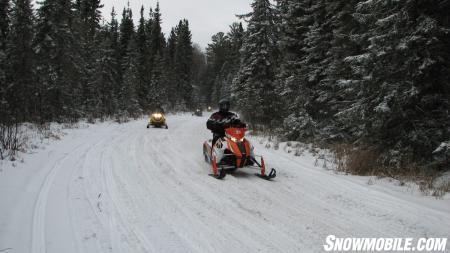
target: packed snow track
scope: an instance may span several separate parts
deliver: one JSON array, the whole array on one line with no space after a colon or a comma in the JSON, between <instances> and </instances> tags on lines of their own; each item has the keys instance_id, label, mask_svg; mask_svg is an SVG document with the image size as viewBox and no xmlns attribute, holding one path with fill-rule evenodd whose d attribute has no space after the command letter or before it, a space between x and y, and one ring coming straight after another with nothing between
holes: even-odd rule
<instances>
[{"instance_id":1,"label":"packed snow track","mask_svg":"<svg viewBox=\"0 0 450 253\"><path fill-rule=\"evenodd\" d=\"M278 168L278 177L272 181L266 181L254 176L255 171L238 171L221 181L207 175L211 172L202 155L202 142L211 136L205 128L206 118L183 115L168 116L169 129L147 129L145 119L120 125L110 122L91 125L87 128L68 130L68 135L25 157L23 162L15 162L15 167L3 162L0 177L0 251L10 253L94 253L113 252L117 253L162 252L322 252L326 236L331 234L340 237L448 237L450 225L450 203L448 198L438 200L390 187L368 184L367 179L336 174L319 166L314 166L314 159L310 156L297 157L279 150L267 149L255 140L256 151L265 156L268 166Z\"/></svg>"}]
</instances>

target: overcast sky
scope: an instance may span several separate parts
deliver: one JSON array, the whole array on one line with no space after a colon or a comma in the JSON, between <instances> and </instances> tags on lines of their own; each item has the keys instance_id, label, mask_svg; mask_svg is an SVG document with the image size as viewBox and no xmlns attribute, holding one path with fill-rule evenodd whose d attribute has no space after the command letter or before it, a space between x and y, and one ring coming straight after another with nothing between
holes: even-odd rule
<instances>
[{"instance_id":1,"label":"overcast sky","mask_svg":"<svg viewBox=\"0 0 450 253\"><path fill-rule=\"evenodd\" d=\"M212 35L220 31L227 32L229 25L238 20L235 16L237 14L244 14L251 11L250 5L253 0L159 0L163 22L163 32L167 35L172 27L176 25L180 19L185 18L189 20L191 29L193 36L193 42L200 44L202 48L206 47L209 42ZM155 8L157 0L130 0L130 5L133 11L136 26L139 19L141 6L144 5L146 16L148 19L148 12L150 7ZM122 13L123 7L127 5L128 0L102 0L104 6L102 12L106 19L109 20L111 9L114 5L120 19Z\"/></svg>"}]
</instances>

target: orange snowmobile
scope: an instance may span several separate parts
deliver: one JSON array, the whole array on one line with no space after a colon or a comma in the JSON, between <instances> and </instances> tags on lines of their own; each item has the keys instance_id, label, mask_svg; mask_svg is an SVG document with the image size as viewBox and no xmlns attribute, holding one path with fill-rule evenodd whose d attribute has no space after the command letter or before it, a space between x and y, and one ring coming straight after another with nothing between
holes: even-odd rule
<instances>
[{"instance_id":1,"label":"orange snowmobile","mask_svg":"<svg viewBox=\"0 0 450 253\"><path fill-rule=\"evenodd\" d=\"M242 168L255 168L261 170L256 175L264 179L269 180L276 177L276 170L272 168L269 174L266 173L266 167L265 162L262 156L255 156L253 151L254 149L250 142L245 137L246 130L245 124L239 123L229 128L225 129L225 138L217 140L212 148L212 140L206 141L203 145L203 152L205 160L208 163L212 166L212 173L210 175L218 179L223 179L226 175L226 174ZM256 157L260 158L260 162L256 161Z\"/></svg>"}]
</instances>

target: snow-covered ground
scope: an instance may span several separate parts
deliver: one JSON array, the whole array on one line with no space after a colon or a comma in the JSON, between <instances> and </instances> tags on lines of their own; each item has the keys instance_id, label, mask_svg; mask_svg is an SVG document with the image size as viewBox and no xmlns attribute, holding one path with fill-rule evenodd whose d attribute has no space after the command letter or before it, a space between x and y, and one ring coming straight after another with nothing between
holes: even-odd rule
<instances>
[{"instance_id":1,"label":"snow-covered ground","mask_svg":"<svg viewBox=\"0 0 450 253\"><path fill-rule=\"evenodd\" d=\"M220 181L208 176L210 170L202 156L202 142L211 135L205 128L205 118L180 115L168 117L169 129L146 129L144 119L120 125L109 122L67 131L62 140L52 142L33 154L23 155L23 162L0 162L0 252L62 253L143 252L322 252L326 236L331 234L341 237L450 237L450 198L436 199L387 182L370 184L368 178L340 175L315 165L316 158L308 154L298 157L280 150L267 149L258 141L254 141L256 151L263 155L270 166L278 169L278 177L272 182L261 180L253 175L254 171L240 171Z\"/></svg>"}]
</instances>

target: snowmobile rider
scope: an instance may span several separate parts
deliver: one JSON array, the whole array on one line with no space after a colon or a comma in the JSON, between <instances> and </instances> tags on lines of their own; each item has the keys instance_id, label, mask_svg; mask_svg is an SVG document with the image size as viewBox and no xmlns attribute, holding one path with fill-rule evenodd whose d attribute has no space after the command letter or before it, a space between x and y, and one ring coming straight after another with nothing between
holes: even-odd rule
<instances>
[{"instance_id":1,"label":"snowmobile rider","mask_svg":"<svg viewBox=\"0 0 450 253\"><path fill-rule=\"evenodd\" d=\"M219 103L219 111L212 114L207 123L207 128L213 132L212 146L221 138L225 137L225 129L229 127L233 124L242 124L238 116L234 113L229 111L230 107L230 101L227 99L222 99Z\"/></svg>"}]
</instances>

